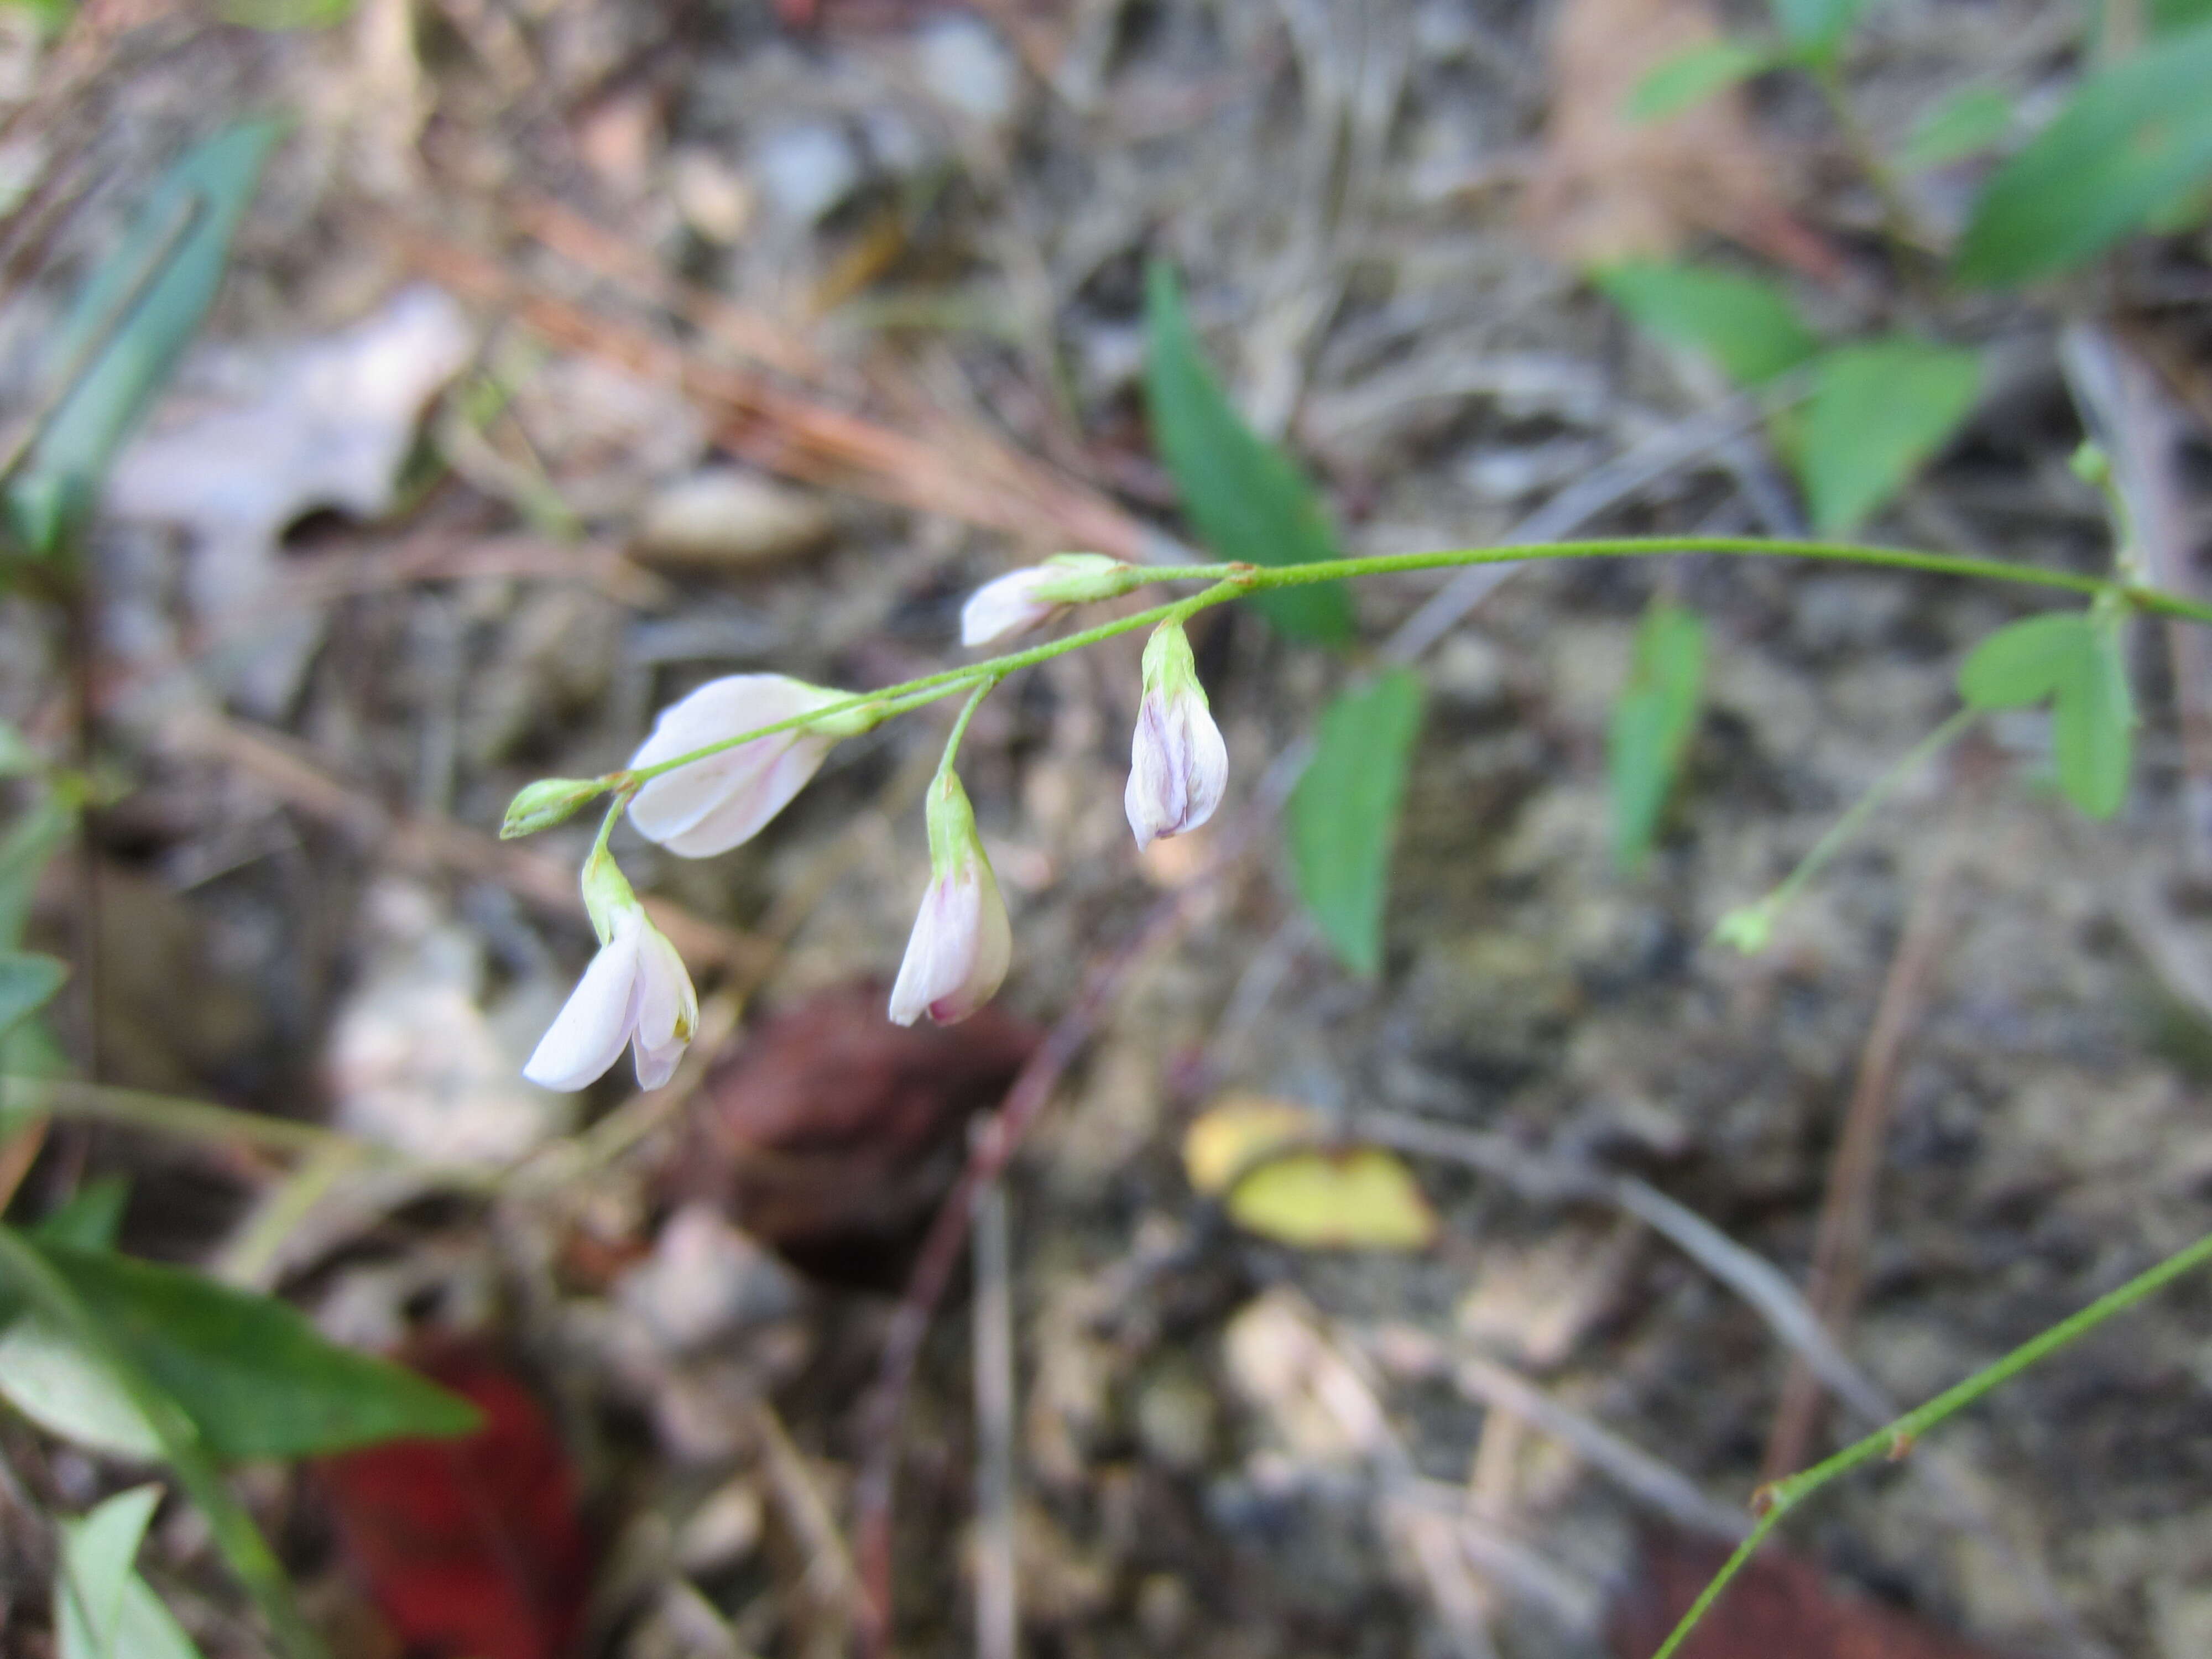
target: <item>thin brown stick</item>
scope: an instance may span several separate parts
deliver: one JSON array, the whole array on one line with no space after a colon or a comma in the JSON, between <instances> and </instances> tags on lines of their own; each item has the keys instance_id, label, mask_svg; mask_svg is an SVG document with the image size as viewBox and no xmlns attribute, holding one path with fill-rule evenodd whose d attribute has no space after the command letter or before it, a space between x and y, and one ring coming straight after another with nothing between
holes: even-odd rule
<instances>
[{"instance_id":1,"label":"thin brown stick","mask_svg":"<svg viewBox=\"0 0 2212 1659\"><path fill-rule=\"evenodd\" d=\"M1957 831L1947 834L1910 907L1907 921L1880 995L1831 1167L1817 1230L1807 1296L1830 1334L1839 1338L1855 1312L1863 1290L1866 1248L1871 1235L1875 1189L1882 1164L1882 1150L1895 1107L1897 1067L1945 943L1948 893L1959 853ZM1802 1353L1794 1352L1765 1449L1761 1480L1774 1481L1804 1467L1825 1407L1826 1392Z\"/></svg>"},{"instance_id":2,"label":"thin brown stick","mask_svg":"<svg viewBox=\"0 0 2212 1659\"><path fill-rule=\"evenodd\" d=\"M1133 967L1176 932L1200 883L1160 902L1129 939L1092 967L1084 988L1019 1073L1002 1104L977 1133L958 1182L937 1212L885 1334L876 1380L860 1412L863 1461L854 1487L854 1551L864 1589L861 1631L867 1652L888 1653L892 1608L891 1519L902 1421L907 1396L932 1318L945 1292L965 1244L978 1193L1000 1178L1070 1065L1087 1043Z\"/></svg>"},{"instance_id":3,"label":"thin brown stick","mask_svg":"<svg viewBox=\"0 0 2212 1659\"><path fill-rule=\"evenodd\" d=\"M523 282L500 264L416 228L393 223L392 234L417 270L460 295L506 308L514 319L557 347L601 358L647 379L678 386L716 416L718 440L744 459L807 482L845 487L899 507L949 516L1033 544L1091 547L1126 560L1142 561L1153 537L1105 498L969 429L957 449L884 426L748 371L705 363L646 330L613 320Z\"/></svg>"}]
</instances>

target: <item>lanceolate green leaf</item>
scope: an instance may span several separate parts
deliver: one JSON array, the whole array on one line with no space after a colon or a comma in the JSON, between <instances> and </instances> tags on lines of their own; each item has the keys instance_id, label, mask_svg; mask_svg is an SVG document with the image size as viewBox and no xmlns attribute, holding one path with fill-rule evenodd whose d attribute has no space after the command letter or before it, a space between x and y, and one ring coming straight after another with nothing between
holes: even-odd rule
<instances>
[{"instance_id":1,"label":"lanceolate green leaf","mask_svg":"<svg viewBox=\"0 0 2212 1659\"><path fill-rule=\"evenodd\" d=\"M95 1310L112 1339L193 1420L209 1449L222 1461L308 1455L344 1449L395 1437L463 1435L477 1427L477 1414L466 1402L399 1366L329 1344L299 1312L279 1302L231 1289L190 1271L36 1240L33 1244L88 1308Z\"/></svg>"},{"instance_id":2,"label":"lanceolate green leaf","mask_svg":"<svg viewBox=\"0 0 2212 1659\"><path fill-rule=\"evenodd\" d=\"M126 1589L136 1576L133 1561L161 1495L158 1486L147 1485L115 1495L81 1518L63 1521L55 1585L54 1627L62 1659L137 1659L140 1647L124 1647Z\"/></svg>"},{"instance_id":3,"label":"lanceolate green leaf","mask_svg":"<svg viewBox=\"0 0 2212 1659\"><path fill-rule=\"evenodd\" d=\"M2201 22L2185 31L2155 40L2136 55L2088 78L2055 120L1996 173L1979 198L1957 254L1957 273L1966 282L1997 285L2021 283L2081 264L2175 205L2212 177L2212 22Z\"/></svg>"},{"instance_id":4,"label":"lanceolate green leaf","mask_svg":"<svg viewBox=\"0 0 2212 1659\"><path fill-rule=\"evenodd\" d=\"M1723 39L1695 46L1660 63L1638 84L1627 100L1625 112L1632 121L1660 121L1692 106L1772 66L1770 55L1742 41Z\"/></svg>"},{"instance_id":5,"label":"lanceolate green leaf","mask_svg":"<svg viewBox=\"0 0 2212 1659\"><path fill-rule=\"evenodd\" d=\"M1942 100L1917 125L1899 155L1900 165L1915 171L1942 166L1989 149L2003 138L2013 119L2013 100L1995 88L1968 88Z\"/></svg>"},{"instance_id":6,"label":"lanceolate green leaf","mask_svg":"<svg viewBox=\"0 0 2212 1659\"><path fill-rule=\"evenodd\" d=\"M1340 557L1326 513L1312 488L1286 457L1253 432L1236 412L1205 361L1188 320L1173 270L1157 262L1147 270L1147 399L1153 439L1200 538L1220 558L1269 566ZM1250 600L1273 624L1294 638L1334 645L1347 643L1354 635L1354 617L1342 586L1331 583L1259 592Z\"/></svg>"},{"instance_id":7,"label":"lanceolate green leaf","mask_svg":"<svg viewBox=\"0 0 2212 1659\"><path fill-rule=\"evenodd\" d=\"M49 793L15 820L0 836L0 951L19 945L41 873L52 854L61 846L76 823L75 813Z\"/></svg>"},{"instance_id":8,"label":"lanceolate green leaf","mask_svg":"<svg viewBox=\"0 0 2212 1659\"><path fill-rule=\"evenodd\" d=\"M1299 893L1334 952L1352 972L1370 978L1381 969L1383 912L1407 770L1421 716L1422 690L1416 675L1397 668L1364 690L1341 693L1323 713L1314 755L1289 802L1287 831L1293 869Z\"/></svg>"},{"instance_id":9,"label":"lanceolate green leaf","mask_svg":"<svg viewBox=\"0 0 2212 1659\"><path fill-rule=\"evenodd\" d=\"M1972 408L1981 386L1978 356L1898 336L1840 348L1820 357L1813 369L1814 386L1796 448L1796 461L1808 495L1814 526L1822 535L1846 532L1888 500L1948 439Z\"/></svg>"},{"instance_id":10,"label":"lanceolate green leaf","mask_svg":"<svg viewBox=\"0 0 2212 1659\"><path fill-rule=\"evenodd\" d=\"M1960 665L1960 694L1971 707L1988 709L2051 705L2053 762L2062 789L2084 814L2100 820L2114 814L2124 799L2130 773L2134 708L2125 668L2121 615L2101 611L2051 613L2009 624L1983 641Z\"/></svg>"},{"instance_id":11,"label":"lanceolate green leaf","mask_svg":"<svg viewBox=\"0 0 2212 1659\"><path fill-rule=\"evenodd\" d=\"M1704 668L1704 627L1700 617L1684 607L1662 600L1650 605L1639 626L1630 677L1614 708L1608 733L1608 772L1611 798L1613 853L1616 867L1625 872L1635 869L1649 853L1697 719Z\"/></svg>"},{"instance_id":12,"label":"lanceolate green leaf","mask_svg":"<svg viewBox=\"0 0 2212 1659\"><path fill-rule=\"evenodd\" d=\"M1640 325L1670 342L1709 354L1734 382L1747 386L1760 385L1806 361L1818 349L1818 340L1778 286L1754 277L1700 266L1649 261L1626 261L1593 270L1592 281Z\"/></svg>"},{"instance_id":13,"label":"lanceolate green leaf","mask_svg":"<svg viewBox=\"0 0 2212 1659\"><path fill-rule=\"evenodd\" d=\"M52 552L67 526L87 513L115 452L167 379L216 295L234 231L256 188L264 161L283 129L274 121L252 121L229 127L183 155L160 184L121 245L85 286L46 359L49 375L75 384L40 437L9 494L9 506L18 530L37 553Z\"/></svg>"},{"instance_id":14,"label":"lanceolate green leaf","mask_svg":"<svg viewBox=\"0 0 2212 1659\"><path fill-rule=\"evenodd\" d=\"M67 964L48 956L14 951L0 951L0 1037L6 1034L52 997L68 976Z\"/></svg>"}]
</instances>

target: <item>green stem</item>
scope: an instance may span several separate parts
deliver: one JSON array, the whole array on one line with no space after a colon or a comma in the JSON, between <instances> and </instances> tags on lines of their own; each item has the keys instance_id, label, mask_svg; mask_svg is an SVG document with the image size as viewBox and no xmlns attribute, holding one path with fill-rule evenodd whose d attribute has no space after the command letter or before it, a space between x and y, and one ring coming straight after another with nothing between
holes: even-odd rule
<instances>
[{"instance_id":1,"label":"green stem","mask_svg":"<svg viewBox=\"0 0 2212 1659\"><path fill-rule=\"evenodd\" d=\"M1825 832L1784 880L1745 910L1762 916L1768 927L1900 785L1965 732L1983 711L1969 708L1955 712L1882 775ZM1725 918L1718 933L1729 927Z\"/></svg>"},{"instance_id":2,"label":"green stem","mask_svg":"<svg viewBox=\"0 0 2212 1659\"><path fill-rule=\"evenodd\" d=\"M13 1228L0 1226L0 1276L13 1281L29 1300L75 1338L88 1355L112 1377L153 1431L180 1484L207 1519L214 1540L251 1595L283 1652L293 1659L329 1659L324 1643L300 1612L283 1569L244 1506L226 1486L193 1421L111 1337L106 1328L43 1255Z\"/></svg>"},{"instance_id":3,"label":"green stem","mask_svg":"<svg viewBox=\"0 0 2212 1659\"><path fill-rule=\"evenodd\" d=\"M947 739L937 775L939 779L953 774L958 750L971 719L982 702L998 684L1000 677L994 674L981 679L961 709Z\"/></svg>"},{"instance_id":4,"label":"green stem","mask_svg":"<svg viewBox=\"0 0 2212 1659\"><path fill-rule=\"evenodd\" d=\"M1765 1507L1757 1526L1700 1595L1652 1659L1670 1659L1704 1615L1784 1516L1834 1479L1877 1458L1901 1459L1927 1431L2064 1346L2212 1260L2212 1234L2208 1234L1939 1395L1819 1464L1762 1489Z\"/></svg>"},{"instance_id":5,"label":"green stem","mask_svg":"<svg viewBox=\"0 0 2212 1659\"><path fill-rule=\"evenodd\" d=\"M1032 647L842 700L806 713L747 731L653 765L611 773L601 781L606 788L630 792L653 778L753 741L861 710L896 714L1118 635L1145 629L1254 592L1366 576L1480 565L1605 557L1648 557L1701 553L1735 556L1811 559L1954 577L2003 581L2098 597L2115 593L2142 611L2212 625L2212 606L2153 587L2117 584L2103 579L1981 558L1838 542L1697 536L1593 539L1530 545L1450 550L1270 567L1231 563L1155 568L1146 572L1148 582L1206 580L1215 585L1202 593L1123 617Z\"/></svg>"}]
</instances>

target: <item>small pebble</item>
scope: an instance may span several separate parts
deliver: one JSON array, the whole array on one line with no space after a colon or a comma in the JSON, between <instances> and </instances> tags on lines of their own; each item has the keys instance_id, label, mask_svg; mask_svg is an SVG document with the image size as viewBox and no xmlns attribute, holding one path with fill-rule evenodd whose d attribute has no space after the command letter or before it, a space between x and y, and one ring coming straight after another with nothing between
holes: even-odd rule
<instances>
[{"instance_id":1,"label":"small pebble","mask_svg":"<svg viewBox=\"0 0 2212 1659\"><path fill-rule=\"evenodd\" d=\"M817 548L830 538L836 526L828 506L819 498L744 472L718 467L698 472L661 491L645 504L635 537L636 555L648 562L684 567L745 569L771 565Z\"/></svg>"},{"instance_id":2,"label":"small pebble","mask_svg":"<svg viewBox=\"0 0 2212 1659\"><path fill-rule=\"evenodd\" d=\"M768 134L753 148L750 160L756 179L772 204L788 218L805 223L816 222L849 198L862 181L862 166L852 143L839 126L817 122L782 128Z\"/></svg>"}]
</instances>

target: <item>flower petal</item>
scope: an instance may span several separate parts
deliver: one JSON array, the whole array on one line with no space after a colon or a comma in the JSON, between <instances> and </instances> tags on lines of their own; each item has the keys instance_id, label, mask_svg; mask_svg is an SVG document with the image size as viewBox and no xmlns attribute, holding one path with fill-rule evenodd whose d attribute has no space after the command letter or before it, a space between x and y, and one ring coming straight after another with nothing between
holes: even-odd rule
<instances>
[{"instance_id":1,"label":"flower petal","mask_svg":"<svg viewBox=\"0 0 2212 1659\"><path fill-rule=\"evenodd\" d=\"M979 859L959 885L961 904L968 911L969 949L959 980L930 1001L929 1014L939 1024L952 1024L970 1017L992 999L1004 981L1011 962L1011 928L1003 900L988 863Z\"/></svg>"},{"instance_id":2,"label":"flower petal","mask_svg":"<svg viewBox=\"0 0 2212 1659\"><path fill-rule=\"evenodd\" d=\"M683 828L654 838L682 857L711 857L750 840L787 805L821 766L836 739L801 732L781 734L745 745L735 754L760 750L763 762L748 778ZM655 782L671 781L683 775L681 770Z\"/></svg>"},{"instance_id":3,"label":"flower petal","mask_svg":"<svg viewBox=\"0 0 2212 1659\"><path fill-rule=\"evenodd\" d=\"M1048 619L1059 605L1037 595L1037 587L1054 573L1034 567L1012 572L991 581L973 593L962 609L962 645L973 648L1036 627Z\"/></svg>"},{"instance_id":4,"label":"flower petal","mask_svg":"<svg viewBox=\"0 0 2212 1659\"><path fill-rule=\"evenodd\" d=\"M890 997L888 1013L893 1023L910 1026L927 1010L945 984L957 981L958 965L948 966L946 957L954 946L951 883L949 878L934 879L926 891Z\"/></svg>"},{"instance_id":5,"label":"flower petal","mask_svg":"<svg viewBox=\"0 0 2212 1659\"><path fill-rule=\"evenodd\" d=\"M779 674L735 675L708 682L661 713L653 732L630 760L633 768L658 764L754 728L787 720L839 700L840 695ZM630 805L629 817L647 837L670 846L733 799L748 798L790 745L787 734L777 734L684 766L646 783ZM693 845L714 842L712 852L735 845L774 815L770 810L733 840L710 835L695 838ZM684 848L686 856L706 855Z\"/></svg>"},{"instance_id":6,"label":"flower petal","mask_svg":"<svg viewBox=\"0 0 2212 1659\"><path fill-rule=\"evenodd\" d=\"M628 911L617 917L612 939L597 952L574 992L548 1030L524 1068L524 1077L542 1087L566 1092L582 1088L611 1068L631 1035L636 1018L640 939L644 923L641 913Z\"/></svg>"}]
</instances>

